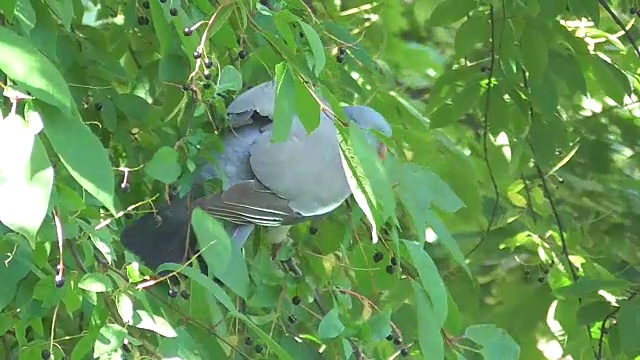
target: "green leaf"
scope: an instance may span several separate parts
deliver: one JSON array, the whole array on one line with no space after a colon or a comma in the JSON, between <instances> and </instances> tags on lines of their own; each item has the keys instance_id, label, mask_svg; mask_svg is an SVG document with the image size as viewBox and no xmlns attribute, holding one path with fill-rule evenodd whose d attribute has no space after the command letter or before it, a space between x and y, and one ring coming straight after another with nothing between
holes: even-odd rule
<instances>
[{"instance_id":1,"label":"green leaf","mask_svg":"<svg viewBox=\"0 0 640 360\"><path fill-rule=\"evenodd\" d=\"M354 152L350 138L345 133L344 129L339 128L338 135L338 140L340 145L342 165L346 175L347 180L353 196L360 209L362 210L371 227L371 238L374 245L378 240L378 235L377 230L378 226L378 222L372 210L374 207L374 195L370 184ZM343 114L345 112L340 109Z\"/></svg>"},{"instance_id":2,"label":"green leaf","mask_svg":"<svg viewBox=\"0 0 640 360\"><path fill-rule=\"evenodd\" d=\"M86 190L103 204L110 211L115 214L114 193L114 177L107 152L98 139L84 123L77 117L71 118L62 114L60 111L45 104L37 104L37 108L43 118L44 130L54 150L60 158L62 162L74 179Z\"/></svg>"},{"instance_id":3,"label":"green leaf","mask_svg":"<svg viewBox=\"0 0 640 360\"><path fill-rule=\"evenodd\" d=\"M185 275L196 282L210 293L233 315L237 316L238 312L234 304L224 290L211 279L204 275L199 271L191 267L186 267L176 264L167 263L162 265L157 268L157 272L166 271L177 271Z\"/></svg>"},{"instance_id":4,"label":"green leaf","mask_svg":"<svg viewBox=\"0 0 640 360\"><path fill-rule=\"evenodd\" d=\"M318 337L321 339L331 339L336 337L343 333L345 329L344 325L341 321L339 317L339 310L334 308L327 313L322 319L319 325L318 330Z\"/></svg>"},{"instance_id":5,"label":"green leaf","mask_svg":"<svg viewBox=\"0 0 640 360\"><path fill-rule=\"evenodd\" d=\"M132 325L138 328L153 331L165 337L172 338L177 336L177 334L173 327L163 318L147 312L143 310L135 310L133 317Z\"/></svg>"},{"instance_id":6,"label":"green leaf","mask_svg":"<svg viewBox=\"0 0 640 360\"><path fill-rule=\"evenodd\" d=\"M412 260L412 264L416 267L424 290L428 293L430 301L435 316L434 323L441 328L444 324L448 314L448 300L447 291L443 281L435 264L429 255L418 242L406 240L402 240L410 255Z\"/></svg>"},{"instance_id":7,"label":"green leaf","mask_svg":"<svg viewBox=\"0 0 640 360\"><path fill-rule=\"evenodd\" d=\"M300 20L298 22L302 28L303 31L308 42L311 47L312 52L314 61L314 65L313 69L316 76L320 76L321 73L326 63L326 57L323 44L317 32L310 25Z\"/></svg>"},{"instance_id":8,"label":"green leaf","mask_svg":"<svg viewBox=\"0 0 640 360\"><path fill-rule=\"evenodd\" d=\"M537 81L532 83L530 87L532 104L534 109L536 110L546 117L553 118L559 104L559 97L555 79L548 71Z\"/></svg>"},{"instance_id":9,"label":"green leaf","mask_svg":"<svg viewBox=\"0 0 640 360\"><path fill-rule=\"evenodd\" d=\"M520 346L503 329L497 328L494 324L470 325L465 331L465 337L482 346L480 352L484 357L486 359L491 359L518 360L520 357Z\"/></svg>"},{"instance_id":10,"label":"green leaf","mask_svg":"<svg viewBox=\"0 0 640 360\"><path fill-rule=\"evenodd\" d=\"M473 0L446 0L439 3L432 12L427 25L432 27L449 25L461 19L470 12L475 9L477 5L477 1Z\"/></svg>"},{"instance_id":11,"label":"green leaf","mask_svg":"<svg viewBox=\"0 0 640 360\"><path fill-rule=\"evenodd\" d=\"M81 337L74 347L70 357L73 359L84 359L89 354L91 350L94 346L98 335L97 330L93 330L86 334Z\"/></svg>"},{"instance_id":12,"label":"green leaf","mask_svg":"<svg viewBox=\"0 0 640 360\"><path fill-rule=\"evenodd\" d=\"M127 335L127 330L116 324L107 324L100 329L99 334L95 342L94 347L93 357L98 358L103 355L108 354L118 349L122 346L125 339Z\"/></svg>"},{"instance_id":13,"label":"green leaf","mask_svg":"<svg viewBox=\"0 0 640 360\"><path fill-rule=\"evenodd\" d=\"M116 296L116 304L117 310L122 319L125 324L131 324L133 317L134 312L133 303L130 296L123 292L118 292Z\"/></svg>"},{"instance_id":14,"label":"green leaf","mask_svg":"<svg viewBox=\"0 0 640 360\"><path fill-rule=\"evenodd\" d=\"M34 239L48 211L54 176L54 172L40 138L36 136L23 119L18 115L9 115L4 120L0 120L0 200L0 221L6 226L30 239Z\"/></svg>"},{"instance_id":15,"label":"green leaf","mask_svg":"<svg viewBox=\"0 0 640 360\"><path fill-rule=\"evenodd\" d=\"M417 282L410 280L414 292L418 337L420 348L423 354L429 354L430 359L444 359L444 341L441 334L441 327L434 322L435 315L424 290Z\"/></svg>"},{"instance_id":16,"label":"green leaf","mask_svg":"<svg viewBox=\"0 0 640 360\"><path fill-rule=\"evenodd\" d=\"M235 293L244 299L248 299L250 288L250 282L247 268L247 264L243 256L241 247L235 242L231 242L231 252L229 258L229 264L225 272L215 275Z\"/></svg>"},{"instance_id":17,"label":"green leaf","mask_svg":"<svg viewBox=\"0 0 640 360\"><path fill-rule=\"evenodd\" d=\"M372 332L372 337L374 341L379 341L386 338L390 334L392 333L392 328L390 324L392 312L391 309L387 308L383 312L372 315L368 322Z\"/></svg>"},{"instance_id":18,"label":"green leaf","mask_svg":"<svg viewBox=\"0 0 640 360\"><path fill-rule=\"evenodd\" d=\"M290 50L295 51L297 46L296 36L294 34L291 28L291 23L296 21L297 17L296 17L287 10L277 12L273 18L273 19L277 29L283 40L286 45Z\"/></svg>"},{"instance_id":19,"label":"green leaf","mask_svg":"<svg viewBox=\"0 0 640 360\"><path fill-rule=\"evenodd\" d=\"M306 87L304 83L297 78L294 78L295 86L295 111L299 118L302 124L309 133L316 129L320 125L321 109L320 105L314 97L309 88Z\"/></svg>"},{"instance_id":20,"label":"green leaf","mask_svg":"<svg viewBox=\"0 0 640 360\"><path fill-rule=\"evenodd\" d=\"M286 63L281 63L276 66L276 77L277 81L275 106L274 115L274 125L272 141L276 143L284 142L289 138L295 114L295 92L296 88L294 79L290 69Z\"/></svg>"},{"instance_id":21,"label":"green leaf","mask_svg":"<svg viewBox=\"0 0 640 360\"><path fill-rule=\"evenodd\" d=\"M78 283L78 287L85 290L93 292L103 292L110 291L113 287L113 283L111 279L107 275L100 273L90 273L85 275L84 275Z\"/></svg>"},{"instance_id":22,"label":"green leaf","mask_svg":"<svg viewBox=\"0 0 640 360\"><path fill-rule=\"evenodd\" d=\"M588 73L595 80L595 84L601 87L605 94L619 104L623 104L625 96L631 91L629 80L626 75L622 72L617 67L597 56L592 56L587 59L589 59L592 71Z\"/></svg>"},{"instance_id":23,"label":"green leaf","mask_svg":"<svg viewBox=\"0 0 640 360\"><path fill-rule=\"evenodd\" d=\"M608 313L609 313L613 310L612 304L604 300L596 300L588 303L580 307L577 312L576 316L577 320L580 325L587 325L595 323L602 321Z\"/></svg>"},{"instance_id":24,"label":"green leaf","mask_svg":"<svg viewBox=\"0 0 640 360\"><path fill-rule=\"evenodd\" d=\"M488 38L490 28L486 16L474 16L471 17L461 24L456 33L455 38L455 46L456 56L460 58L464 57L474 50L479 43L484 43Z\"/></svg>"},{"instance_id":25,"label":"green leaf","mask_svg":"<svg viewBox=\"0 0 640 360\"><path fill-rule=\"evenodd\" d=\"M16 294L17 287L18 283L31 273L31 267L33 261L29 246L22 246L17 248L15 252L7 252L0 255L0 279L3 279L0 282L0 311L4 310L7 305L10 304Z\"/></svg>"},{"instance_id":26,"label":"green leaf","mask_svg":"<svg viewBox=\"0 0 640 360\"><path fill-rule=\"evenodd\" d=\"M620 344L623 351L625 353L631 358L640 355L640 343L637 336L640 331L640 298L634 297L633 299L621 302L620 305L620 309L617 315L617 327L619 328L620 338Z\"/></svg>"},{"instance_id":27,"label":"green leaf","mask_svg":"<svg viewBox=\"0 0 640 360\"><path fill-rule=\"evenodd\" d=\"M395 196L391 183L378 153L375 148L367 139L363 130L356 126L349 126L350 143L357 158L359 166L361 167L364 175L368 181L370 186L372 197L373 205L384 220L395 213Z\"/></svg>"},{"instance_id":28,"label":"green leaf","mask_svg":"<svg viewBox=\"0 0 640 360\"><path fill-rule=\"evenodd\" d=\"M190 333L183 328L180 328L176 330L177 336L175 337L162 339L158 348L158 352L161 354L163 359L179 359L183 360L200 359L204 358L200 351L198 344L195 342ZM207 340L207 347L216 347L208 341Z\"/></svg>"},{"instance_id":29,"label":"green leaf","mask_svg":"<svg viewBox=\"0 0 640 360\"><path fill-rule=\"evenodd\" d=\"M4 54L0 58L0 70L6 74L10 79L17 82L21 87L28 91L36 98L46 102L60 109L65 116L70 116L75 113L75 105L67 84L55 65L35 48L31 44L30 40L17 35L6 27L0 27L0 54Z\"/></svg>"},{"instance_id":30,"label":"green leaf","mask_svg":"<svg viewBox=\"0 0 640 360\"><path fill-rule=\"evenodd\" d=\"M170 184L176 181L182 173L182 168L180 164L179 154L172 148L165 146L157 150L153 157L145 166L145 173L151 177L166 184Z\"/></svg>"},{"instance_id":31,"label":"green leaf","mask_svg":"<svg viewBox=\"0 0 640 360\"><path fill-rule=\"evenodd\" d=\"M556 292L559 296L566 297L570 297L597 296L598 291L602 290L611 291L622 290L628 287L629 283L623 280L614 279L610 280L604 279L597 279L581 278L576 282L569 285L557 289Z\"/></svg>"},{"instance_id":32,"label":"green leaf","mask_svg":"<svg viewBox=\"0 0 640 360\"><path fill-rule=\"evenodd\" d=\"M191 222L193 226L194 231L198 241L199 248L209 267L209 271L216 276L224 274L228 267L232 251L231 246L231 239L221 223L199 207L193 210Z\"/></svg>"},{"instance_id":33,"label":"green leaf","mask_svg":"<svg viewBox=\"0 0 640 360\"><path fill-rule=\"evenodd\" d=\"M525 28L522 38L521 46L522 56L522 60L529 74L530 83L533 84L540 82L546 74L547 67L549 60L549 52L547 44L547 38L531 24Z\"/></svg>"},{"instance_id":34,"label":"green leaf","mask_svg":"<svg viewBox=\"0 0 640 360\"><path fill-rule=\"evenodd\" d=\"M233 91L239 91L242 87L242 76L235 67L230 65L226 65L222 70L220 75L220 79L216 87L216 91L219 93L230 90Z\"/></svg>"},{"instance_id":35,"label":"green leaf","mask_svg":"<svg viewBox=\"0 0 640 360\"><path fill-rule=\"evenodd\" d=\"M13 21L14 14L14 10L16 6L17 0L4 0L0 2L0 10L7 19L9 22Z\"/></svg>"},{"instance_id":36,"label":"green leaf","mask_svg":"<svg viewBox=\"0 0 640 360\"><path fill-rule=\"evenodd\" d=\"M15 13L9 16L15 16L19 21L24 29L25 33L30 33L32 29L36 26L36 14L32 6L31 1L27 0L18 0L16 3ZM10 22L13 19L9 18ZM29 34L32 36L34 34Z\"/></svg>"}]
</instances>

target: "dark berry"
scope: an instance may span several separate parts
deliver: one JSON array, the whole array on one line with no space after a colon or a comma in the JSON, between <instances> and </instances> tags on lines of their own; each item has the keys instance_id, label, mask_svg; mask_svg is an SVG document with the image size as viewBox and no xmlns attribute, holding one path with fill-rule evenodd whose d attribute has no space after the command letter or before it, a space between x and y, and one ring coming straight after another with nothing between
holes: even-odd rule
<instances>
[{"instance_id":1,"label":"dark berry","mask_svg":"<svg viewBox=\"0 0 640 360\"><path fill-rule=\"evenodd\" d=\"M379 251L374 254L373 259L375 263L379 263L384 258L384 254L381 252Z\"/></svg>"},{"instance_id":2,"label":"dark berry","mask_svg":"<svg viewBox=\"0 0 640 360\"><path fill-rule=\"evenodd\" d=\"M398 338L395 338L393 341L394 345L399 345L403 342Z\"/></svg>"},{"instance_id":3,"label":"dark berry","mask_svg":"<svg viewBox=\"0 0 640 360\"><path fill-rule=\"evenodd\" d=\"M297 305L296 306L301 304L301 298L297 295L293 297L291 301L292 301L293 305Z\"/></svg>"},{"instance_id":4,"label":"dark berry","mask_svg":"<svg viewBox=\"0 0 640 360\"><path fill-rule=\"evenodd\" d=\"M250 346L253 344L253 339L250 337L246 337L244 341L245 345Z\"/></svg>"},{"instance_id":5,"label":"dark berry","mask_svg":"<svg viewBox=\"0 0 640 360\"><path fill-rule=\"evenodd\" d=\"M258 344L256 345L255 346L255 352L258 353L262 353L264 349L264 347L262 345Z\"/></svg>"},{"instance_id":6,"label":"dark berry","mask_svg":"<svg viewBox=\"0 0 640 360\"><path fill-rule=\"evenodd\" d=\"M203 77L207 80L211 80L212 76L211 72L209 70L205 70L203 73Z\"/></svg>"},{"instance_id":7,"label":"dark berry","mask_svg":"<svg viewBox=\"0 0 640 360\"><path fill-rule=\"evenodd\" d=\"M95 103L95 105L94 106L97 111L101 111L103 109L103 105L100 103Z\"/></svg>"},{"instance_id":8,"label":"dark berry","mask_svg":"<svg viewBox=\"0 0 640 360\"><path fill-rule=\"evenodd\" d=\"M396 266L397 266L397 261L396 257L391 257L390 262L391 265Z\"/></svg>"},{"instance_id":9,"label":"dark berry","mask_svg":"<svg viewBox=\"0 0 640 360\"><path fill-rule=\"evenodd\" d=\"M49 350L45 349L46 350L42 350L41 355L42 359L46 360L51 358L51 352Z\"/></svg>"},{"instance_id":10,"label":"dark berry","mask_svg":"<svg viewBox=\"0 0 640 360\"><path fill-rule=\"evenodd\" d=\"M171 16L177 16L178 12L178 9L174 7L172 7L169 12Z\"/></svg>"},{"instance_id":11,"label":"dark berry","mask_svg":"<svg viewBox=\"0 0 640 360\"><path fill-rule=\"evenodd\" d=\"M142 26L143 26L147 24L148 24L148 19L144 16L139 16L138 19L138 24Z\"/></svg>"},{"instance_id":12,"label":"dark berry","mask_svg":"<svg viewBox=\"0 0 640 360\"><path fill-rule=\"evenodd\" d=\"M178 290L174 288L170 288L168 292L168 296L171 298L176 298L178 295Z\"/></svg>"},{"instance_id":13,"label":"dark berry","mask_svg":"<svg viewBox=\"0 0 640 360\"><path fill-rule=\"evenodd\" d=\"M191 36L193 32L193 29L188 27L185 27L183 31L184 36Z\"/></svg>"},{"instance_id":14,"label":"dark berry","mask_svg":"<svg viewBox=\"0 0 640 360\"><path fill-rule=\"evenodd\" d=\"M146 9L150 9L150 5L149 1L143 1L142 6L142 7Z\"/></svg>"},{"instance_id":15,"label":"dark berry","mask_svg":"<svg viewBox=\"0 0 640 360\"><path fill-rule=\"evenodd\" d=\"M630 14L634 15L638 13L638 9L636 7L632 7L630 10Z\"/></svg>"},{"instance_id":16,"label":"dark berry","mask_svg":"<svg viewBox=\"0 0 640 360\"><path fill-rule=\"evenodd\" d=\"M537 281L542 284L543 283L545 282L545 277L543 276L539 276L541 277L538 277Z\"/></svg>"},{"instance_id":17,"label":"dark berry","mask_svg":"<svg viewBox=\"0 0 640 360\"><path fill-rule=\"evenodd\" d=\"M187 290L182 290L180 294L183 299L185 300L189 300L190 296L190 292Z\"/></svg>"},{"instance_id":18,"label":"dark berry","mask_svg":"<svg viewBox=\"0 0 640 360\"><path fill-rule=\"evenodd\" d=\"M121 187L121 191L126 192L124 193L128 193L130 190L130 185L127 181L127 183L122 183L120 187Z\"/></svg>"},{"instance_id":19,"label":"dark berry","mask_svg":"<svg viewBox=\"0 0 640 360\"><path fill-rule=\"evenodd\" d=\"M313 235L317 234L318 230L319 229L313 226L310 226L309 231L310 234Z\"/></svg>"},{"instance_id":20,"label":"dark berry","mask_svg":"<svg viewBox=\"0 0 640 360\"><path fill-rule=\"evenodd\" d=\"M182 88L184 92L189 91L192 89L192 85L190 84L183 84Z\"/></svg>"},{"instance_id":21,"label":"dark berry","mask_svg":"<svg viewBox=\"0 0 640 360\"><path fill-rule=\"evenodd\" d=\"M387 334L386 340L391 341L393 341L394 337L393 333L392 333L388 335Z\"/></svg>"},{"instance_id":22,"label":"dark berry","mask_svg":"<svg viewBox=\"0 0 640 360\"><path fill-rule=\"evenodd\" d=\"M60 275L56 275L55 280L55 285L57 288L61 288L63 287L65 283L65 279L64 276Z\"/></svg>"},{"instance_id":23,"label":"dark berry","mask_svg":"<svg viewBox=\"0 0 640 360\"><path fill-rule=\"evenodd\" d=\"M245 59L248 55L247 51L245 50L240 50L238 54L239 58L241 59Z\"/></svg>"},{"instance_id":24,"label":"dark berry","mask_svg":"<svg viewBox=\"0 0 640 360\"><path fill-rule=\"evenodd\" d=\"M336 61L339 63L343 63L345 59L345 56L341 54L340 54L336 57Z\"/></svg>"},{"instance_id":25,"label":"dark berry","mask_svg":"<svg viewBox=\"0 0 640 360\"><path fill-rule=\"evenodd\" d=\"M490 69L486 66L482 66L481 68L481 72L486 72Z\"/></svg>"},{"instance_id":26,"label":"dark berry","mask_svg":"<svg viewBox=\"0 0 640 360\"><path fill-rule=\"evenodd\" d=\"M203 84L203 88L206 90L210 89L212 85L211 84L210 82L207 82Z\"/></svg>"},{"instance_id":27,"label":"dark berry","mask_svg":"<svg viewBox=\"0 0 640 360\"><path fill-rule=\"evenodd\" d=\"M213 65L213 63L211 59L205 59L204 61L204 65L206 69L210 69Z\"/></svg>"},{"instance_id":28,"label":"dark berry","mask_svg":"<svg viewBox=\"0 0 640 360\"><path fill-rule=\"evenodd\" d=\"M525 277L529 277L531 275L531 271L529 269L525 269L524 274Z\"/></svg>"},{"instance_id":29,"label":"dark berry","mask_svg":"<svg viewBox=\"0 0 640 360\"><path fill-rule=\"evenodd\" d=\"M338 50L339 55L344 55L342 56L346 55L346 49L342 47L339 47Z\"/></svg>"},{"instance_id":30,"label":"dark berry","mask_svg":"<svg viewBox=\"0 0 640 360\"><path fill-rule=\"evenodd\" d=\"M406 357L410 354L409 353L408 349L404 348L403 347L400 351L401 356Z\"/></svg>"},{"instance_id":31,"label":"dark berry","mask_svg":"<svg viewBox=\"0 0 640 360\"><path fill-rule=\"evenodd\" d=\"M544 268L543 270L543 274L548 275L550 271L548 268Z\"/></svg>"},{"instance_id":32,"label":"dark berry","mask_svg":"<svg viewBox=\"0 0 640 360\"><path fill-rule=\"evenodd\" d=\"M297 321L297 317L295 315L291 314L292 315L289 315L287 319L289 322L289 323L293 324Z\"/></svg>"},{"instance_id":33,"label":"dark berry","mask_svg":"<svg viewBox=\"0 0 640 360\"><path fill-rule=\"evenodd\" d=\"M392 265L387 265L386 268L386 272L391 275L395 273L395 267Z\"/></svg>"},{"instance_id":34,"label":"dark berry","mask_svg":"<svg viewBox=\"0 0 640 360\"><path fill-rule=\"evenodd\" d=\"M199 50L195 50L197 51L194 51L193 56L194 59L200 59L202 55L202 54Z\"/></svg>"}]
</instances>

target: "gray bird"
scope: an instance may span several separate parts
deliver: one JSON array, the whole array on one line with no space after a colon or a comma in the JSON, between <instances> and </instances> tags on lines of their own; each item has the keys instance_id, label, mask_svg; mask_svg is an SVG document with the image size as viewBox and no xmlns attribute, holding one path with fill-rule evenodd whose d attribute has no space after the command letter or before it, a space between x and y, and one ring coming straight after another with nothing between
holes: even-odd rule
<instances>
[{"instance_id":1,"label":"gray bird","mask_svg":"<svg viewBox=\"0 0 640 360\"><path fill-rule=\"evenodd\" d=\"M190 204L187 197L175 201L159 210L156 215L147 214L124 229L121 239L122 243L152 268L167 262L181 263L184 259L186 238L190 222L191 208L198 207L224 222L229 235L241 246L249 236L256 225L268 227L282 227L288 230L289 226L327 214L341 205L351 193L342 164L336 128L330 116L322 111L319 126L309 134L295 115L289 139L283 142L277 143L272 142L275 101L275 81L270 81L259 85L239 95L227 108L232 131L223 136L224 152L213 155L217 163L206 163L197 170L193 192L209 179L216 178L224 182L220 192L193 199ZM376 130L387 136L391 136L391 127L381 114L366 106L345 106L344 110L349 119L363 130L372 146L376 146L380 154L384 154L385 146L370 130ZM189 241L189 250L195 253L195 241Z\"/></svg>"}]
</instances>

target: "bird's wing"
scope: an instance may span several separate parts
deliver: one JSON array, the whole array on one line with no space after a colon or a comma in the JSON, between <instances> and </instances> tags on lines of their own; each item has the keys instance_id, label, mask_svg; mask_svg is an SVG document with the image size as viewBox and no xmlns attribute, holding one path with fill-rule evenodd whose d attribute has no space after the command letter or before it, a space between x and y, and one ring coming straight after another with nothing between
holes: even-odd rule
<instances>
[{"instance_id":1,"label":"bird's wing","mask_svg":"<svg viewBox=\"0 0 640 360\"><path fill-rule=\"evenodd\" d=\"M331 119L322 113L319 127L309 134L296 116L294 120L290 138L283 142L277 143L272 142L272 130L265 131L263 135L253 144L250 150L250 164L256 178L270 190L281 198L288 200L289 207L297 213L305 217L325 214L339 206L351 194L342 165L336 129Z\"/></svg>"},{"instance_id":2,"label":"bird's wing","mask_svg":"<svg viewBox=\"0 0 640 360\"><path fill-rule=\"evenodd\" d=\"M203 209L213 216L217 218L241 225L246 225L253 224L263 226L277 226L288 224L295 223L299 216L289 205L289 201L277 195L258 181L254 180L247 180L235 184L231 186L226 190L220 193L210 195L194 200L194 205Z\"/></svg>"}]
</instances>

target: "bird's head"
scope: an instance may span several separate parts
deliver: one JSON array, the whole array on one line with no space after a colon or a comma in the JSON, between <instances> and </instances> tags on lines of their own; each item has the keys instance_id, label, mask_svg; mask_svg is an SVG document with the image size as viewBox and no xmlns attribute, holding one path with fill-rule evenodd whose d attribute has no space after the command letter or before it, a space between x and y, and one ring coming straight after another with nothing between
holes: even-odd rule
<instances>
[{"instance_id":1,"label":"bird's head","mask_svg":"<svg viewBox=\"0 0 640 360\"><path fill-rule=\"evenodd\" d=\"M363 130L368 141L377 148L379 155L384 158L387 150L386 146L371 130L377 131L388 137L392 137L392 128L385 118L380 113L369 107L357 105L355 106L347 106L343 108L348 118L359 126Z\"/></svg>"}]
</instances>

